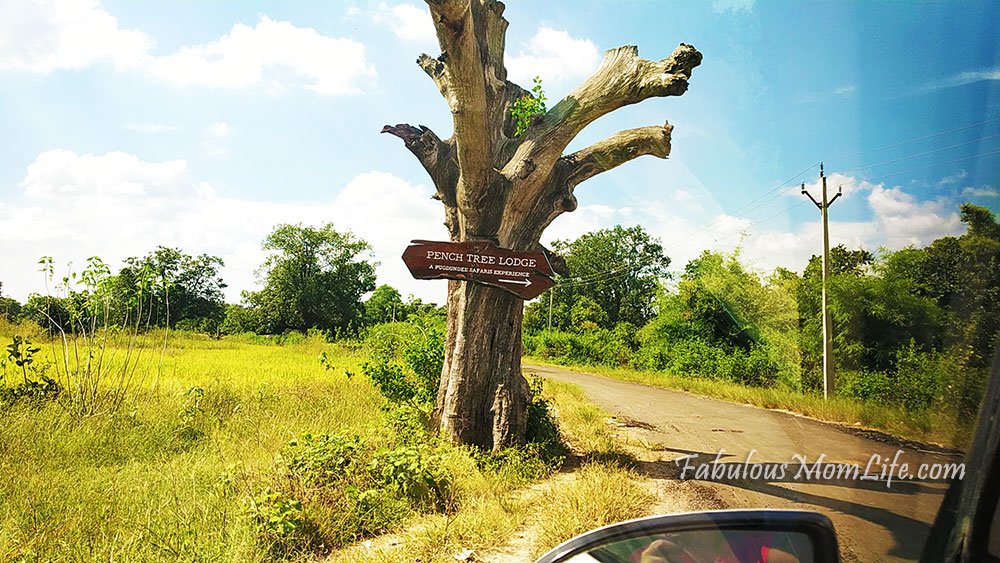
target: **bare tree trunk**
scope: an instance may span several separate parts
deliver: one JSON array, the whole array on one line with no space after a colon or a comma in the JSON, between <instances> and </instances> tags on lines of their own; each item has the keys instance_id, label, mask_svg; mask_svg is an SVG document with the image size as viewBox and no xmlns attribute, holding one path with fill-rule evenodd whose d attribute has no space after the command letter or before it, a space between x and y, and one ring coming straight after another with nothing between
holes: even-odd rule
<instances>
[{"instance_id":1,"label":"bare tree trunk","mask_svg":"<svg viewBox=\"0 0 1000 563\"><path fill-rule=\"evenodd\" d=\"M521 299L503 290L473 283L450 281L449 285L448 308L449 328L444 366L433 421L455 441L493 451L524 443L529 386L520 371L521 343L521 326L523 303Z\"/></svg>"},{"instance_id":2,"label":"bare tree trunk","mask_svg":"<svg viewBox=\"0 0 1000 563\"><path fill-rule=\"evenodd\" d=\"M624 130L575 153L563 156L565 148L586 125L615 109L653 97L683 95L693 68L701 63L701 53L683 43L667 58L656 62L640 58L636 47L628 46L607 51L599 69L551 110L535 117L523 135L515 136L510 107L528 91L507 80L503 59L507 22L502 16L504 5L496 0L427 0L442 52L438 59L422 54L416 62L433 80L452 111L455 134L444 141L428 128L402 124L384 127L382 131L399 137L427 171L445 208L445 223L452 241L488 240L508 249L546 252L556 271L566 276L563 261L538 245L542 232L559 214L576 209L574 189L579 183L643 154L666 158L670 151L671 124ZM494 451L524 442L529 386L520 372L522 300L506 291L469 282L449 281L446 355L433 421L455 441Z\"/></svg>"}]
</instances>

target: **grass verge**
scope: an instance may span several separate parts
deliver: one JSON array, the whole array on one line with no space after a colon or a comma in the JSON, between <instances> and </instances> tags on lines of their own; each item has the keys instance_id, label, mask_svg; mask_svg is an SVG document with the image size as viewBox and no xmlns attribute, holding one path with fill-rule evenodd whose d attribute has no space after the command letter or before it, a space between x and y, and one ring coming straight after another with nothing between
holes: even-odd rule
<instances>
[{"instance_id":1,"label":"grass verge","mask_svg":"<svg viewBox=\"0 0 1000 563\"><path fill-rule=\"evenodd\" d=\"M570 480L560 482L545 490L537 501L535 520L537 529L531 551L532 557L537 557L572 537L601 526L642 516L648 513L654 499L639 483L643 478L633 471L634 460L610 431L607 421L610 415L588 400L582 388L574 384L545 380L543 396L550 402L565 440L583 462Z\"/></svg>"}]
</instances>

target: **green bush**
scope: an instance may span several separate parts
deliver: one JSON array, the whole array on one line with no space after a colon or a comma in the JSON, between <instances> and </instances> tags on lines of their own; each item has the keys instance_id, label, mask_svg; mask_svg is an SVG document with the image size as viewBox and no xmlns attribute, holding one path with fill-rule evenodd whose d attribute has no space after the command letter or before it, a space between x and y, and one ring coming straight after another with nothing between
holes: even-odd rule
<instances>
[{"instance_id":1,"label":"green bush","mask_svg":"<svg viewBox=\"0 0 1000 563\"><path fill-rule=\"evenodd\" d=\"M444 346L443 327L438 323L417 317L410 321L377 325L370 328L364 342L369 358L362 366L362 370L385 397L396 403L414 401L420 403L432 402L437 395L444 358Z\"/></svg>"},{"instance_id":2,"label":"green bush","mask_svg":"<svg viewBox=\"0 0 1000 563\"><path fill-rule=\"evenodd\" d=\"M839 370L835 372L834 377L836 393L838 396L854 398L861 401L884 405L892 404L894 392L893 383L885 371L863 370ZM817 370L817 389L822 390L822 373Z\"/></svg>"},{"instance_id":3,"label":"green bush","mask_svg":"<svg viewBox=\"0 0 1000 563\"><path fill-rule=\"evenodd\" d=\"M246 509L252 520L256 525L262 541L267 545L272 554L278 557L284 557L314 543L314 534L309 533L311 528L303 513L302 504L299 500L287 498L280 492L266 488L246 499Z\"/></svg>"},{"instance_id":4,"label":"green bush","mask_svg":"<svg viewBox=\"0 0 1000 563\"><path fill-rule=\"evenodd\" d=\"M937 396L940 382L939 374L943 371L942 360L934 351L927 353L921 352L912 338L908 345L903 347L896 353L893 402L909 411L918 412L927 410L935 400Z\"/></svg>"},{"instance_id":5,"label":"green bush","mask_svg":"<svg viewBox=\"0 0 1000 563\"><path fill-rule=\"evenodd\" d=\"M441 450L425 443L418 443L378 451L366 467L377 484L395 492L401 498L408 499L420 507L444 509L451 497L452 478L445 464L445 456Z\"/></svg>"},{"instance_id":6,"label":"green bush","mask_svg":"<svg viewBox=\"0 0 1000 563\"><path fill-rule=\"evenodd\" d=\"M36 407L43 403L56 400L63 391L62 386L46 374L50 364L46 363L36 363L34 356L40 349L32 345L30 339L15 335L6 349L6 353L0 356L0 413L16 404L26 404ZM20 379L19 383L14 383L13 379Z\"/></svg>"},{"instance_id":7,"label":"green bush","mask_svg":"<svg viewBox=\"0 0 1000 563\"><path fill-rule=\"evenodd\" d=\"M407 518L416 510L440 510L453 501L453 477L447 463L446 446L426 433L415 432L409 441L394 435L394 425L390 425L388 445L377 450L358 436L303 433L300 438L291 441L281 453L278 466L282 471L274 481L274 485L247 501L252 510L261 537L278 556L298 553L315 546L339 547L383 532Z\"/></svg>"},{"instance_id":8,"label":"green bush","mask_svg":"<svg viewBox=\"0 0 1000 563\"><path fill-rule=\"evenodd\" d=\"M359 436L325 435L314 436L308 433L303 433L300 439L291 441L282 455L282 459L290 472L300 477L307 485L326 485L342 480L357 468L359 456L364 449Z\"/></svg>"},{"instance_id":9,"label":"green bush","mask_svg":"<svg viewBox=\"0 0 1000 563\"><path fill-rule=\"evenodd\" d=\"M561 464L568 452L560 434L558 425L553 415L549 402L542 396L543 388L543 381L539 376L530 381L531 398L527 408L526 439L528 450L550 468L558 468Z\"/></svg>"},{"instance_id":10,"label":"green bush","mask_svg":"<svg viewBox=\"0 0 1000 563\"><path fill-rule=\"evenodd\" d=\"M587 331L576 333L560 331L546 331L525 335L522 339L524 353L564 365L580 364L587 365L599 365L618 367L629 365L632 361L638 346L636 339L636 331L633 326L627 323L621 323L613 330L601 329L594 327Z\"/></svg>"},{"instance_id":11,"label":"green bush","mask_svg":"<svg viewBox=\"0 0 1000 563\"><path fill-rule=\"evenodd\" d=\"M729 352L721 351L717 356L718 374L720 378L750 386L764 387L771 386L776 382L780 368L770 357L764 347L757 344L751 344L750 350L745 350L738 347Z\"/></svg>"},{"instance_id":12,"label":"green bush","mask_svg":"<svg viewBox=\"0 0 1000 563\"><path fill-rule=\"evenodd\" d=\"M174 325L174 329L178 331L190 332L208 334L216 334L220 332L220 321L214 318L208 317L200 318L184 318L178 321Z\"/></svg>"}]
</instances>

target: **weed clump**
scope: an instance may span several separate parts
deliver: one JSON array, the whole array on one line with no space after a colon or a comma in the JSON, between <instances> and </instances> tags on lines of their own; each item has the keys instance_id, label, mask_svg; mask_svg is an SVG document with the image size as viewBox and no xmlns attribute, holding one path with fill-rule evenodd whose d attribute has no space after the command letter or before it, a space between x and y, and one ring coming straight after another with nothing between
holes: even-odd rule
<instances>
[{"instance_id":1,"label":"weed clump","mask_svg":"<svg viewBox=\"0 0 1000 563\"><path fill-rule=\"evenodd\" d=\"M25 404L37 407L44 403L57 400L63 389L59 383L46 375L47 365L34 363L34 355L41 350L31 344L30 339L15 335L7 347L5 356L0 358L0 413L17 404ZM8 373L9 366L14 366L21 377L22 381L15 384L10 381L17 378Z\"/></svg>"},{"instance_id":2,"label":"weed clump","mask_svg":"<svg viewBox=\"0 0 1000 563\"><path fill-rule=\"evenodd\" d=\"M425 432L421 437L413 433L405 441L398 435L390 436L386 444L377 445L378 437L363 438L355 435L304 433L285 447L279 456L278 471L273 484L247 500L248 511L261 539L275 556L287 556L306 550L323 550L342 546L387 531L417 513L446 510L455 505L454 485L455 479L449 464L449 446Z\"/></svg>"}]
</instances>

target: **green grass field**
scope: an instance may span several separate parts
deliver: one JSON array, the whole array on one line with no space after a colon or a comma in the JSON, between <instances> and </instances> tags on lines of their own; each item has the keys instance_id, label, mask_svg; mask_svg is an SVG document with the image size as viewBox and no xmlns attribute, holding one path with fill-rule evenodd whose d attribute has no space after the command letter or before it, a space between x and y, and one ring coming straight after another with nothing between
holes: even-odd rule
<instances>
[{"instance_id":1,"label":"green grass field","mask_svg":"<svg viewBox=\"0 0 1000 563\"><path fill-rule=\"evenodd\" d=\"M283 346L214 339L192 335L171 335L157 390L149 396L153 375L148 373L138 403L125 405L119 412L79 420L62 406L50 402L39 407L15 405L0 414L0 474L8 476L0 481L0 561L38 560L53 561L203 560L251 561L268 559L249 520L245 499L270 478L280 449L303 431L370 434L379 426L381 398L362 378L347 379L344 369L357 371L358 354L354 350L314 340ZM52 345L42 344L35 363L54 362ZM325 370L316 359L321 350L327 350L336 369ZM0 336L8 343L12 332L29 329L7 325ZM145 352L158 357L155 347ZM36 332L34 342L43 341Z\"/></svg>"}]
</instances>

